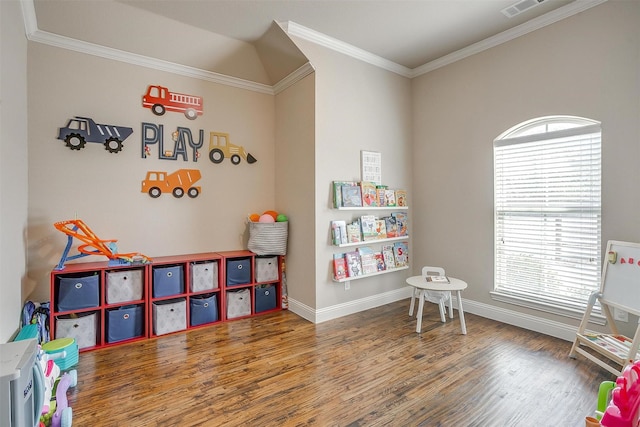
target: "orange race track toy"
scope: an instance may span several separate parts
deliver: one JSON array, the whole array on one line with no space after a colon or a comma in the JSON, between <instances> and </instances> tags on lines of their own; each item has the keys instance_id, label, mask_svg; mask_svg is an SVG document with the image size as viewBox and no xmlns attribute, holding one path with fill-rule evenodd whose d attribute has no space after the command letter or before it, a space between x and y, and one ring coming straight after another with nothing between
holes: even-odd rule
<instances>
[{"instance_id":1,"label":"orange race track toy","mask_svg":"<svg viewBox=\"0 0 640 427\"><path fill-rule=\"evenodd\" d=\"M125 253L121 254L117 252L116 240L100 240L82 220L68 220L54 223L54 227L68 236L68 241L60 261L55 269L62 270L66 261L75 259L90 255L103 255L109 258L109 266L129 265L135 263L146 263L152 260L145 255L138 253ZM69 252L71 248L74 237L85 243L78 247L79 254L69 256Z\"/></svg>"}]
</instances>

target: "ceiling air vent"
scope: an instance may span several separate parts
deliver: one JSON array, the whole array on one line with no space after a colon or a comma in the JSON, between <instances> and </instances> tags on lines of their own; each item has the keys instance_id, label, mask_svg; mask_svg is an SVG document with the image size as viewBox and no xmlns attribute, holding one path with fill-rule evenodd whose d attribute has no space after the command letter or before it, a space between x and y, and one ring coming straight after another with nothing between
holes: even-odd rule
<instances>
[{"instance_id":1,"label":"ceiling air vent","mask_svg":"<svg viewBox=\"0 0 640 427\"><path fill-rule=\"evenodd\" d=\"M501 11L503 14L509 18L511 18L523 12L532 8L545 1L546 0L522 0L506 8Z\"/></svg>"}]
</instances>

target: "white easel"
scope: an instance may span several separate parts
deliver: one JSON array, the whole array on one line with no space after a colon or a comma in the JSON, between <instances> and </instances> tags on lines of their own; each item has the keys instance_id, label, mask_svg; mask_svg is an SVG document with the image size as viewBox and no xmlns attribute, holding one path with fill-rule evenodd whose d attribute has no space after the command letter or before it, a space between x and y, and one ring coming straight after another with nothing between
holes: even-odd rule
<instances>
[{"instance_id":1,"label":"white easel","mask_svg":"<svg viewBox=\"0 0 640 427\"><path fill-rule=\"evenodd\" d=\"M571 349L569 356L573 358L579 353L616 376L620 376L624 368L640 358L638 351L640 344L640 322L636 329L633 339L620 335L611 312L612 307L640 317L640 244L620 241L609 241L604 258L603 269L600 290L591 294L585 313L577 331L575 340ZM592 311L593 307L596 302L600 303L610 329L611 334L603 334L592 332L586 330ZM604 361L593 352L621 366L619 369ZM592 352L587 351L584 347L588 347Z\"/></svg>"}]
</instances>

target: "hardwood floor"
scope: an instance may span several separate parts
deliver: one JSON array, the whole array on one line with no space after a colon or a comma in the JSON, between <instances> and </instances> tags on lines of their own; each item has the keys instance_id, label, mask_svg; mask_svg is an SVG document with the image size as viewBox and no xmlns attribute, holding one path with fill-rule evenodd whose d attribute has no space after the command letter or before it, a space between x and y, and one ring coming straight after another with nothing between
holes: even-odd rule
<instances>
[{"instance_id":1,"label":"hardwood floor","mask_svg":"<svg viewBox=\"0 0 640 427\"><path fill-rule=\"evenodd\" d=\"M126 345L81 354L78 369L78 385L68 393L75 426L453 426L526 426L584 426L584 418L594 412L600 381L615 379L608 372L583 358L568 358L571 343L469 314L466 315L468 335L461 335L458 317L442 325L436 304L426 304L422 335L415 333L415 320L408 316L408 299L343 318L314 325L287 311L232 322Z\"/></svg>"}]
</instances>

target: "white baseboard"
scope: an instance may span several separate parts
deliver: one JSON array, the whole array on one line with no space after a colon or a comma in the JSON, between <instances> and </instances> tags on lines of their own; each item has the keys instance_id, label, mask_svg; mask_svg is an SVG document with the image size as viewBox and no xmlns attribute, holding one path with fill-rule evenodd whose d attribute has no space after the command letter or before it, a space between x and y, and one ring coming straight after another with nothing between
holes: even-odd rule
<instances>
[{"instance_id":1,"label":"white baseboard","mask_svg":"<svg viewBox=\"0 0 640 427\"><path fill-rule=\"evenodd\" d=\"M289 310L302 317L314 323L321 323L330 320L335 319L397 301L409 298L411 295L411 288L407 287L376 295L316 310L289 297L288 299L289 305Z\"/></svg>"},{"instance_id":2,"label":"white baseboard","mask_svg":"<svg viewBox=\"0 0 640 427\"><path fill-rule=\"evenodd\" d=\"M465 312L551 336L571 342L575 340L577 327L546 319L470 300L462 299ZM316 310L289 297L289 310L296 314L313 323L320 323L366 310L411 297L411 288L408 287L361 299ZM458 306L454 296L454 309Z\"/></svg>"},{"instance_id":3,"label":"white baseboard","mask_svg":"<svg viewBox=\"0 0 640 427\"><path fill-rule=\"evenodd\" d=\"M568 341L573 342L576 337L577 327L531 315L490 305L462 298L464 311L473 314L493 320L519 327ZM457 302L454 302L455 309Z\"/></svg>"}]
</instances>

